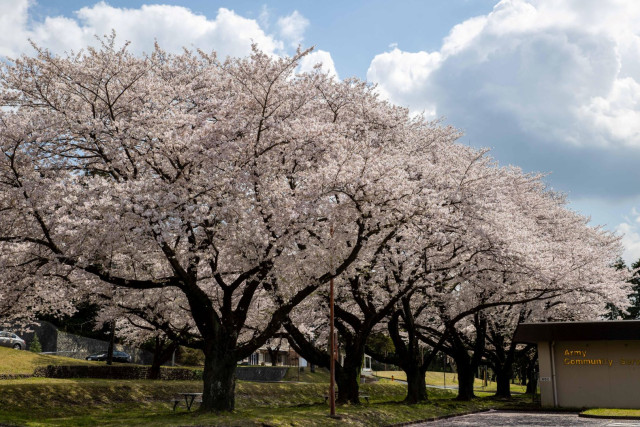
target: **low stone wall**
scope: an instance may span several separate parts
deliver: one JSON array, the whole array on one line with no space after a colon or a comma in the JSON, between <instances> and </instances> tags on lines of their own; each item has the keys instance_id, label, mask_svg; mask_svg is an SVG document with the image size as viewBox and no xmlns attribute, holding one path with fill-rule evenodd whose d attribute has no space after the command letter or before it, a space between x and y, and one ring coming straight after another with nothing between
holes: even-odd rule
<instances>
[{"instance_id":1,"label":"low stone wall","mask_svg":"<svg viewBox=\"0 0 640 427\"><path fill-rule=\"evenodd\" d=\"M276 381L282 381L287 373L288 367L237 367L236 374L237 379L247 381L263 381L267 382Z\"/></svg>"},{"instance_id":2,"label":"low stone wall","mask_svg":"<svg viewBox=\"0 0 640 427\"><path fill-rule=\"evenodd\" d=\"M33 376L37 377L56 378L89 378L112 379L149 379L150 368L145 366L127 365L119 365L115 366L99 365L89 366L50 365L38 367L34 370ZM160 370L160 380L202 380L202 371L198 370L183 368L170 368L162 367Z\"/></svg>"}]
</instances>

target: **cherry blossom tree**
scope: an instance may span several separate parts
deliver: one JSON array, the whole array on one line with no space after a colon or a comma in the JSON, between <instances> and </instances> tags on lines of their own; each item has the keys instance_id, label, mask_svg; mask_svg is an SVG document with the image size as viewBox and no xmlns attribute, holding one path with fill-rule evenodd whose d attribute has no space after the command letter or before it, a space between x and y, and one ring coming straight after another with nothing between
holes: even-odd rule
<instances>
[{"instance_id":1,"label":"cherry blossom tree","mask_svg":"<svg viewBox=\"0 0 640 427\"><path fill-rule=\"evenodd\" d=\"M108 302L104 316L125 315L133 336L155 336L203 350L205 357L202 411L233 410L236 365L288 325L300 331L321 317L306 319L294 309L322 298L323 287L333 278L340 282L338 324L347 345L343 385L349 400L357 402L357 386L351 385L369 333L391 312L391 325L414 328L416 338L459 355L467 354L463 341L486 327L486 308L554 298L569 291L620 296L619 278L604 268L617 249L616 239L567 210L561 197L545 190L538 176L525 175L515 168L498 168L485 153L454 143L460 133L377 99L373 87L354 79L339 81L319 70L300 74L295 71L308 50L286 58L271 57L254 49L251 57L219 61L214 54L187 51L174 56L157 47L151 54L138 58L116 44L113 34L99 47L60 57L38 47L36 57L23 56L3 66L0 78L0 307L13 318L40 312L71 313L75 301L97 298ZM463 375L462 397L470 398L469 375ZM479 359L486 335L476 335ZM473 366L459 358L457 366L471 372ZM397 349L405 338L394 332ZM419 345L410 344L411 361ZM411 376L421 374L411 365Z\"/></svg>"},{"instance_id":2,"label":"cherry blossom tree","mask_svg":"<svg viewBox=\"0 0 640 427\"><path fill-rule=\"evenodd\" d=\"M375 244L371 241L366 250L361 251L359 259L346 270L336 284L336 326L340 336L341 352L345 357L336 365L336 377L339 403L358 403L359 377L368 336L394 309L404 296L412 292L417 282L427 280L434 272L425 266L427 251L441 247L452 225L458 221L458 212L453 206L459 202L460 177L464 176L469 167L483 157L483 153L455 143L459 134L456 130L444 127L436 122L431 124L429 132L421 137L408 138L404 141L405 167L413 171L412 184L421 196L420 209L405 212L406 219L380 234ZM308 301L296 309L305 315L292 316L292 320L285 324L294 348L312 363L327 367L331 360L325 344L328 297L326 293L318 293L313 301ZM304 333L297 327L302 325L308 333Z\"/></svg>"},{"instance_id":3,"label":"cherry blossom tree","mask_svg":"<svg viewBox=\"0 0 640 427\"><path fill-rule=\"evenodd\" d=\"M509 307L534 301L550 301L563 296L593 295L610 300L619 300L625 292L624 278L609 267L620 250L617 238L599 229L587 226L585 219L566 209L563 197L545 190L539 176L522 174L518 169L492 167L486 160L470 163L459 182L466 183L456 195L456 204L451 206L461 215L452 218L458 221L450 224L437 247L427 245L415 254L425 259L425 270L431 273L417 283L416 290L404 296L387 324L397 353L389 357L377 356L380 360L401 366L406 371L409 386L407 400L413 402L425 399L424 372L437 351L443 350L453 357L458 368L459 381L458 398L464 400L473 398L473 377L483 359L487 338L488 310L497 307ZM430 350L425 353L420 341L429 346ZM517 315L508 322L517 323Z\"/></svg>"},{"instance_id":4,"label":"cherry blossom tree","mask_svg":"<svg viewBox=\"0 0 640 427\"><path fill-rule=\"evenodd\" d=\"M55 302L56 310L73 311L73 301L93 294L108 295L118 307L127 309L174 340L202 349L205 355L203 410L230 410L234 408L235 366L277 332L289 312L322 285L345 271L378 236L421 207L422 194L413 185L415 173L403 141L417 139L429 143L432 126L409 116L407 111L379 101L369 85L355 80L337 81L320 71L296 75L297 62L308 52L300 52L292 58L274 58L256 51L248 58L221 61L204 52L170 55L158 48L148 56L136 57L115 45L115 36L107 37L102 46L60 57L40 48L36 57L22 57L3 67L1 78L0 144L3 152L0 162L0 257L2 265L2 302L9 302L30 285L39 299ZM35 302L28 309L40 311L44 306Z\"/></svg>"},{"instance_id":5,"label":"cherry blossom tree","mask_svg":"<svg viewBox=\"0 0 640 427\"><path fill-rule=\"evenodd\" d=\"M625 275L610 266L621 251L617 237L598 228L589 227L586 219L565 208L564 197L544 190L544 186L536 179L528 181L510 178L515 191L505 193L509 198L500 202L509 209L495 209L481 221L487 231L491 225L516 224L517 229L510 233L508 227L490 238L493 243L500 239L499 250L490 256L475 257L472 264L476 264L476 273L453 281L447 305L438 304L435 311L439 320L435 326L423 325L424 341L432 345L446 337L443 349L455 359L459 372L459 399L467 399L473 396L473 375L484 356L488 328L492 344L503 345L502 339L509 342L510 332L508 327L496 329L498 323L492 321L491 315L501 312L510 314L504 317L503 325L510 324L514 329L520 317L516 305L534 302L546 302L543 307L563 301L578 301L584 307L601 306L599 311L591 310L592 314L603 311L607 303L623 300L628 288ZM500 373L502 394L506 394L512 361L508 356L501 363L494 366Z\"/></svg>"}]
</instances>

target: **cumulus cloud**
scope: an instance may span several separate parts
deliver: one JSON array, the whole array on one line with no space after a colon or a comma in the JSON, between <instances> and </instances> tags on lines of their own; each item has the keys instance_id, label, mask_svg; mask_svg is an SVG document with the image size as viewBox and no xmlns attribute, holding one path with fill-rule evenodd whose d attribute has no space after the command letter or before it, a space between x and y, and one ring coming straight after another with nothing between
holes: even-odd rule
<instances>
[{"instance_id":1,"label":"cumulus cloud","mask_svg":"<svg viewBox=\"0 0 640 427\"><path fill-rule=\"evenodd\" d=\"M622 235L622 243L624 247L624 251L623 258L629 266L640 259L640 212L634 207L631 213L632 213L631 217L627 217L625 222L618 224L615 229L618 233Z\"/></svg>"},{"instance_id":2,"label":"cumulus cloud","mask_svg":"<svg viewBox=\"0 0 640 427\"><path fill-rule=\"evenodd\" d=\"M373 57L367 75L369 80L378 83L381 94L392 101L417 111L424 110L438 116L446 116L451 123L464 129L474 144L493 147L495 156L505 163L516 163L529 170L553 171L553 182L564 190L571 190L582 195L604 188L603 181L611 183L611 176L593 170L606 170L616 175L625 170L628 182L618 182L615 193L638 194L636 166L640 160L640 38L640 2L609 0L594 1L576 0L501 0L488 15L471 18L453 27L438 51L404 52L396 48Z\"/></svg>"},{"instance_id":3,"label":"cumulus cloud","mask_svg":"<svg viewBox=\"0 0 640 427\"><path fill-rule=\"evenodd\" d=\"M283 39L287 40L291 46L296 47L303 42L304 32L309 24L308 20L296 10L289 15L278 19L277 23L280 35Z\"/></svg>"},{"instance_id":4,"label":"cumulus cloud","mask_svg":"<svg viewBox=\"0 0 640 427\"><path fill-rule=\"evenodd\" d=\"M0 0L0 27L3 31L0 31L0 56L14 56L28 47L28 36L26 32L29 2L28 0Z\"/></svg>"},{"instance_id":5,"label":"cumulus cloud","mask_svg":"<svg viewBox=\"0 0 640 427\"><path fill-rule=\"evenodd\" d=\"M636 24L640 18L640 3L607 1L589 2L573 0L503 0L486 16L475 17L455 26L444 40L440 51L407 53L396 49L376 56L371 63L367 78L379 83L382 93L394 101L419 109L434 104L437 113L444 112L447 103L453 95L446 93L462 88L468 91L468 99L482 103L483 109L510 118L522 129L545 139L577 145L630 145L640 148L640 122L638 118L640 95L640 29Z\"/></svg>"},{"instance_id":6,"label":"cumulus cloud","mask_svg":"<svg viewBox=\"0 0 640 427\"><path fill-rule=\"evenodd\" d=\"M297 11L277 21L281 38L266 33L269 17L268 9L263 8L259 21L241 16L229 9L220 8L214 18L198 14L185 7L157 4L149 4L136 8L114 7L103 1L77 10L72 17L48 16L38 22L30 18L29 7L36 7L36 2L29 0L0 0L0 56L13 56L31 52L28 39L57 53L73 50L77 51L85 46L97 44L96 36L103 36L115 29L118 39L131 41L131 51L138 53L151 51L156 40L166 50L179 53L183 47L217 51L220 57L248 55L252 43L256 43L262 50L270 54L285 54L289 44L301 42L309 21Z\"/></svg>"},{"instance_id":7,"label":"cumulus cloud","mask_svg":"<svg viewBox=\"0 0 640 427\"><path fill-rule=\"evenodd\" d=\"M419 109L432 116L436 114L436 107L433 99L424 96L424 89L430 84L429 79L432 72L441 66L441 54L437 52L430 53L426 52L404 52L395 47L390 51L376 56L372 62L367 75L368 80L379 83L378 89L382 96L398 103L410 106L414 110Z\"/></svg>"},{"instance_id":8,"label":"cumulus cloud","mask_svg":"<svg viewBox=\"0 0 640 427\"><path fill-rule=\"evenodd\" d=\"M320 64L322 71L326 72L330 75L339 78L332 58L329 52L322 50L315 50L305 56L301 59L299 67L299 71L302 72L312 71L316 65Z\"/></svg>"}]
</instances>

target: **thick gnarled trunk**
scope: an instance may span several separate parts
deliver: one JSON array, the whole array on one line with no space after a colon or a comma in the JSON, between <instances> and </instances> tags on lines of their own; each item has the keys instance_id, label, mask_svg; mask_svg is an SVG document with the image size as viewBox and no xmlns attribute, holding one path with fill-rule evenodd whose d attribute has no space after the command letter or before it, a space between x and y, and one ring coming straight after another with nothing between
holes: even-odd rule
<instances>
[{"instance_id":1,"label":"thick gnarled trunk","mask_svg":"<svg viewBox=\"0 0 640 427\"><path fill-rule=\"evenodd\" d=\"M232 411L235 406L235 383L236 359L224 351L212 352L205 352L205 361L203 375L203 396L200 411L207 412Z\"/></svg>"},{"instance_id":2,"label":"thick gnarled trunk","mask_svg":"<svg viewBox=\"0 0 640 427\"><path fill-rule=\"evenodd\" d=\"M414 404L423 402L428 400L425 378L425 371L422 369L414 367L403 368L403 369L407 377L407 395L405 399L405 403Z\"/></svg>"},{"instance_id":3,"label":"thick gnarled trunk","mask_svg":"<svg viewBox=\"0 0 640 427\"><path fill-rule=\"evenodd\" d=\"M474 371L475 371L473 367L467 364L462 364L456 363L458 370L458 394L456 400L464 401L468 401L475 397L474 390L474 382L475 378Z\"/></svg>"},{"instance_id":4,"label":"thick gnarled trunk","mask_svg":"<svg viewBox=\"0 0 640 427\"><path fill-rule=\"evenodd\" d=\"M354 404L360 404L359 397L359 383L358 381L360 373L360 365L355 366L353 363L349 363L345 360L344 366L336 371L336 382L338 386L338 398L336 402L339 404L345 404L349 403Z\"/></svg>"},{"instance_id":5,"label":"thick gnarled trunk","mask_svg":"<svg viewBox=\"0 0 640 427\"><path fill-rule=\"evenodd\" d=\"M496 377L497 389L495 397L506 398L511 398L510 385L510 381L512 377L512 370L511 366L502 366L500 367L495 367L496 371Z\"/></svg>"}]
</instances>

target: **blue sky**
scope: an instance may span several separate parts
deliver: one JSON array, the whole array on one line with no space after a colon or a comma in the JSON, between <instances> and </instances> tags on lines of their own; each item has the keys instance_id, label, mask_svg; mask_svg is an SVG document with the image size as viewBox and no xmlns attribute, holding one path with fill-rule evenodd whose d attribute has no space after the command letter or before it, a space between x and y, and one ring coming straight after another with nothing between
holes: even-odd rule
<instances>
[{"instance_id":1,"label":"blue sky","mask_svg":"<svg viewBox=\"0 0 640 427\"><path fill-rule=\"evenodd\" d=\"M106 34L112 27L123 40L131 40L133 51L149 51L155 38L166 50L179 50L182 45L216 50L225 55L246 55L252 40L273 54L291 54L297 45L317 47L305 67L320 60L341 78L354 76L377 83L382 97L433 118L444 117L445 122L465 131L462 142L479 147L488 147L499 162L549 174L546 180L550 188L567 193L572 207L608 229L624 235L625 257L628 261L640 258L640 113L640 2L633 0L539 0L321 1L126 1L58 1L0 0L0 57L31 52L27 38L58 53L94 42L93 34Z\"/></svg>"}]
</instances>

